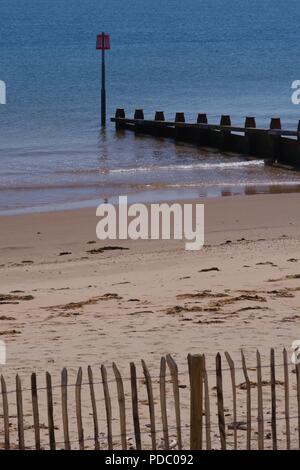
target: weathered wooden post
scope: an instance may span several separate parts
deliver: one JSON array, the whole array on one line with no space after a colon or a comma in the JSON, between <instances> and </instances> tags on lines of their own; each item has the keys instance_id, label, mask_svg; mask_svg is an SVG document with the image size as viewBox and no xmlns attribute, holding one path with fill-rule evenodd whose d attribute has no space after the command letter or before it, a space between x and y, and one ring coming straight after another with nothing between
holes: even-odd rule
<instances>
[{"instance_id":1,"label":"weathered wooden post","mask_svg":"<svg viewBox=\"0 0 300 470\"><path fill-rule=\"evenodd\" d=\"M281 158L282 148L282 142L280 133L271 134L273 133L271 131L270 133L271 153L272 157L271 157L274 162L279 162ZM277 118L271 118L270 127L270 131L275 130L279 130L283 127L281 127L281 122L280 118L276 117Z\"/></svg>"},{"instance_id":2,"label":"weathered wooden post","mask_svg":"<svg viewBox=\"0 0 300 470\"><path fill-rule=\"evenodd\" d=\"M208 122L207 115L203 113L198 113L197 119L197 123L200 124L208 124Z\"/></svg>"},{"instance_id":3,"label":"weathered wooden post","mask_svg":"<svg viewBox=\"0 0 300 470\"><path fill-rule=\"evenodd\" d=\"M246 130L250 128L252 129L256 128L256 121L255 117L249 117L249 116L245 118L245 154L248 155L256 155L256 149L255 140L255 136L256 135Z\"/></svg>"},{"instance_id":4,"label":"weathered wooden post","mask_svg":"<svg viewBox=\"0 0 300 470\"><path fill-rule=\"evenodd\" d=\"M198 128L197 131L197 143L200 145L209 146L210 134L210 133L209 129L204 129ZM208 119L206 114L202 113L198 113L197 120L197 124L202 124L207 125L208 123Z\"/></svg>"},{"instance_id":5,"label":"weathered wooden post","mask_svg":"<svg viewBox=\"0 0 300 470\"><path fill-rule=\"evenodd\" d=\"M166 135L165 130L166 132L166 128L165 127L158 124L154 126L154 135L159 136L164 136ZM165 120L164 112L162 111L156 111L155 114L155 121L164 122Z\"/></svg>"},{"instance_id":6,"label":"weathered wooden post","mask_svg":"<svg viewBox=\"0 0 300 470\"><path fill-rule=\"evenodd\" d=\"M134 115L134 119L137 120L144 120L144 114L143 109L136 109ZM142 132L143 126L142 127L139 123L135 123L135 132L137 133Z\"/></svg>"},{"instance_id":7,"label":"weathered wooden post","mask_svg":"<svg viewBox=\"0 0 300 470\"><path fill-rule=\"evenodd\" d=\"M103 32L99 35L97 35L97 38L96 49L102 51L101 74L102 78L101 93L101 125L104 127L106 124L106 85L105 80L106 82L105 60L105 52L106 50L110 50L110 39L109 35Z\"/></svg>"},{"instance_id":8,"label":"weathered wooden post","mask_svg":"<svg viewBox=\"0 0 300 470\"><path fill-rule=\"evenodd\" d=\"M216 357L216 385L217 391L218 413L218 421L220 436L221 450L226 450L226 430L225 421L224 406L223 385L222 370L222 366L221 355L218 353Z\"/></svg>"},{"instance_id":9,"label":"weathered wooden post","mask_svg":"<svg viewBox=\"0 0 300 470\"><path fill-rule=\"evenodd\" d=\"M220 149L224 151L229 150L230 150L230 138L231 132L226 130L221 130ZM231 119L229 115L222 115L220 121L220 126L231 126Z\"/></svg>"},{"instance_id":10,"label":"weathered wooden post","mask_svg":"<svg viewBox=\"0 0 300 470\"><path fill-rule=\"evenodd\" d=\"M175 126L174 135L175 139L180 140L184 140L185 130L184 128L178 127ZM182 112L177 112L175 116L175 123L185 123L185 114Z\"/></svg>"},{"instance_id":11,"label":"weathered wooden post","mask_svg":"<svg viewBox=\"0 0 300 470\"><path fill-rule=\"evenodd\" d=\"M189 369L190 379L190 450L202 450L203 434L203 355L189 355L188 358Z\"/></svg>"},{"instance_id":12,"label":"weathered wooden post","mask_svg":"<svg viewBox=\"0 0 300 470\"><path fill-rule=\"evenodd\" d=\"M143 120L144 118L144 114L143 109L136 109L134 115L134 119L136 119Z\"/></svg>"},{"instance_id":13,"label":"weathered wooden post","mask_svg":"<svg viewBox=\"0 0 300 470\"><path fill-rule=\"evenodd\" d=\"M165 119L164 112L162 111L156 111L155 116L155 121L165 121Z\"/></svg>"},{"instance_id":14,"label":"weathered wooden post","mask_svg":"<svg viewBox=\"0 0 300 470\"><path fill-rule=\"evenodd\" d=\"M125 110L122 108L117 108L115 114L115 119L125 119ZM120 122L121 121L116 121L115 124L116 129L120 129L125 127L125 124Z\"/></svg>"}]
</instances>

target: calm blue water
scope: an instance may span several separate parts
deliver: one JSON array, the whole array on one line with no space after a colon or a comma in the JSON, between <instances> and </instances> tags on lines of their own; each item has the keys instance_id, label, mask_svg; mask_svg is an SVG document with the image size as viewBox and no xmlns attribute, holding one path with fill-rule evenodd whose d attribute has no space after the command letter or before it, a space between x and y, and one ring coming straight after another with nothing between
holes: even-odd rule
<instances>
[{"instance_id":1,"label":"calm blue water","mask_svg":"<svg viewBox=\"0 0 300 470\"><path fill-rule=\"evenodd\" d=\"M104 133L99 131L100 56L95 49L95 35L103 30L111 33L112 50L107 55L108 81L108 114L113 116L116 106L125 107L129 116L137 108L144 108L146 116L152 117L156 109L165 110L167 117L173 118L175 111L184 111L189 119L194 120L198 112L207 112L211 122L218 122L220 114L231 114L234 123L241 124L245 115L255 115L259 125L268 126L270 116L279 115L286 127L294 129L300 116L300 107L291 103L291 82L300 78L300 12L298 0L251 0L100 0L0 0L1 29L0 34L0 79L7 83L7 106L0 106L0 210L27 208L79 202L142 191L151 196L152 192L167 189L179 197L192 190L195 195L214 195L232 188L238 192L250 187L286 187L300 182L299 175L254 165L236 164L243 159L236 157L226 157L183 145L127 135L116 135L111 124Z\"/></svg>"}]
</instances>

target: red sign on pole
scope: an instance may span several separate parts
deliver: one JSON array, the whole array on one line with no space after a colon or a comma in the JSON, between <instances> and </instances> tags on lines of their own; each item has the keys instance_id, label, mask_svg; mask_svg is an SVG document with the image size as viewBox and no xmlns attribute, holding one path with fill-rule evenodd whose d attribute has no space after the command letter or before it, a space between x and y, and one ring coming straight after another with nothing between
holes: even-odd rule
<instances>
[{"instance_id":1,"label":"red sign on pole","mask_svg":"<svg viewBox=\"0 0 300 470\"><path fill-rule=\"evenodd\" d=\"M98 50L109 50L110 48L110 38L109 34L105 33L104 33L97 35L97 39L96 48Z\"/></svg>"}]
</instances>

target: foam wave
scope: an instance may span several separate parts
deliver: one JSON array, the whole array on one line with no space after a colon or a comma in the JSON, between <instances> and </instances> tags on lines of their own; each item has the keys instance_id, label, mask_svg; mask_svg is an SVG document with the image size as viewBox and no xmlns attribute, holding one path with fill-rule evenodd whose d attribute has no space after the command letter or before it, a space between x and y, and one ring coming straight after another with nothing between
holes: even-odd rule
<instances>
[{"instance_id":1,"label":"foam wave","mask_svg":"<svg viewBox=\"0 0 300 470\"><path fill-rule=\"evenodd\" d=\"M254 160L252 161L231 162L209 163L203 163L182 165L176 165L154 166L145 167L123 168L114 169L100 170L100 173L112 174L121 173L150 172L165 171L182 171L198 169L206 170L215 169L221 170L224 169L239 169L245 167L249 167L264 166L264 160Z\"/></svg>"}]
</instances>

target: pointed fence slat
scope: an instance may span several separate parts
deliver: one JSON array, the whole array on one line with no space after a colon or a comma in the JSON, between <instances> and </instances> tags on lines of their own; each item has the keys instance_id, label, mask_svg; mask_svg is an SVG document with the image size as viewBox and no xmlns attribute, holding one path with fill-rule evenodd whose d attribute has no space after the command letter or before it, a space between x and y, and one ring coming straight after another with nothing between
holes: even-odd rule
<instances>
[{"instance_id":1,"label":"pointed fence slat","mask_svg":"<svg viewBox=\"0 0 300 470\"><path fill-rule=\"evenodd\" d=\"M166 361L165 357L161 357L160 370L160 398L161 408L162 422L164 442L164 448L165 450L169 450L170 446L169 442L168 423L167 411L166 396Z\"/></svg>"},{"instance_id":2,"label":"pointed fence slat","mask_svg":"<svg viewBox=\"0 0 300 470\"><path fill-rule=\"evenodd\" d=\"M5 380L3 376L1 374L1 388L3 405L3 409L4 429L5 449L6 450L10 450L10 442L9 421L9 410L7 394L7 389Z\"/></svg>"},{"instance_id":3,"label":"pointed fence slat","mask_svg":"<svg viewBox=\"0 0 300 470\"><path fill-rule=\"evenodd\" d=\"M205 416L206 438L206 448L207 450L211 450L211 427L210 408L209 387L208 381L208 377L206 367L206 362L205 355L203 355L203 371L204 389L205 399L204 397L205 412Z\"/></svg>"},{"instance_id":4,"label":"pointed fence slat","mask_svg":"<svg viewBox=\"0 0 300 470\"><path fill-rule=\"evenodd\" d=\"M17 375L16 378L16 391L17 411L18 427L18 431L19 449L21 450L25 450L24 426L23 406L22 391L21 381L19 375Z\"/></svg>"},{"instance_id":5,"label":"pointed fence slat","mask_svg":"<svg viewBox=\"0 0 300 470\"><path fill-rule=\"evenodd\" d=\"M69 430L68 407L68 375L67 370L65 367L62 371L61 376L61 389L62 411L63 430L64 438L64 442L65 450L71 450L71 447L69 434Z\"/></svg>"},{"instance_id":6,"label":"pointed fence slat","mask_svg":"<svg viewBox=\"0 0 300 470\"><path fill-rule=\"evenodd\" d=\"M276 386L275 365L275 353L273 348L272 347L270 356L271 388L271 409L272 407L271 416L272 441L273 449L273 450L277 450L277 434L276 413Z\"/></svg>"},{"instance_id":7,"label":"pointed fence slat","mask_svg":"<svg viewBox=\"0 0 300 470\"><path fill-rule=\"evenodd\" d=\"M137 382L136 372L136 368L135 364L131 361L130 366L131 385L132 405L133 420L134 428L136 447L137 450L141 450L141 437L139 417L138 399Z\"/></svg>"},{"instance_id":8,"label":"pointed fence slat","mask_svg":"<svg viewBox=\"0 0 300 470\"><path fill-rule=\"evenodd\" d=\"M166 358L168 366L170 371L173 387L173 391L175 407L176 422L177 438L177 442L178 450L182 450L182 446L181 423L180 400L179 384L178 373L178 369L177 365L175 361L171 355L167 355Z\"/></svg>"},{"instance_id":9,"label":"pointed fence slat","mask_svg":"<svg viewBox=\"0 0 300 470\"><path fill-rule=\"evenodd\" d=\"M190 381L190 446L191 450L202 450L203 446L203 355L189 355L188 358Z\"/></svg>"},{"instance_id":10,"label":"pointed fence slat","mask_svg":"<svg viewBox=\"0 0 300 470\"><path fill-rule=\"evenodd\" d=\"M256 354L257 356L257 392L258 414L258 449L263 451L264 447L264 428L263 405L263 401L262 380L261 357L259 352L258 349Z\"/></svg>"},{"instance_id":11,"label":"pointed fence slat","mask_svg":"<svg viewBox=\"0 0 300 470\"><path fill-rule=\"evenodd\" d=\"M108 448L109 450L113 450L112 426L112 411L110 394L108 386L107 377L107 371L105 366L101 364L101 372L103 387L105 403L106 410L107 428L107 436Z\"/></svg>"},{"instance_id":12,"label":"pointed fence slat","mask_svg":"<svg viewBox=\"0 0 300 470\"><path fill-rule=\"evenodd\" d=\"M147 389L148 400L150 419L151 440L152 442L152 450L156 450L156 434L155 415L155 411L153 393L152 380L150 375L149 370L144 360L141 361Z\"/></svg>"},{"instance_id":13,"label":"pointed fence slat","mask_svg":"<svg viewBox=\"0 0 300 470\"><path fill-rule=\"evenodd\" d=\"M232 396L233 419L233 440L234 450L237 450L237 421L236 390L235 369L234 362L229 353L226 350L225 355L229 367L230 373L231 382Z\"/></svg>"},{"instance_id":14,"label":"pointed fence slat","mask_svg":"<svg viewBox=\"0 0 300 470\"><path fill-rule=\"evenodd\" d=\"M221 450L226 450L227 446L226 441L225 416L224 411L223 384L222 373L222 366L221 355L218 353L216 357L216 384L217 388L218 410L218 420L220 436L221 446Z\"/></svg>"},{"instance_id":15,"label":"pointed fence slat","mask_svg":"<svg viewBox=\"0 0 300 470\"><path fill-rule=\"evenodd\" d=\"M38 402L37 383L36 373L32 373L31 378L31 391L32 401L33 421L34 425L35 441L35 446L36 450L40 450L41 446L40 433L39 410Z\"/></svg>"},{"instance_id":16,"label":"pointed fence slat","mask_svg":"<svg viewBox=\"0 0 300 470\"><path fill-rule=\"evenodd\" d=\"M95 394L93 376L93 374L91 366L88 366L88 377L89 383L90 393L92 408L93 417L94 431L94 440L95 450L100 450L99 433L98 417L96 401Z\"/></svg>"},{"instance_id":17,"label":"pointed fence slat","mask_svg":"<svg viewBox=\"0 0 300 470\"><path fill-rule=\"evenodd\" d=\"M82 393L82 368L80 367L78 371L75 388L76 411L77 424L78 436L79 448L80 450L84 450L84 433L82 419L82 401L81 397Z\"/></svg>"},{"instance_id":18,"label":"pointed fence slat","mask_svg":"<svg viewBox=\"0 0 300 470\"><path fill-rule=\"evenodd\" d=\"M233 424L234 430L233 428L234 434L234 450L237 450L238 443L237 438L237 401L236 384L235 367L234 362L228 352L225 352L225 356L228 364L229 365L231 380L232 391L233 405Z\"/></svg>"},{"instance_id":19,"label":"pointed fence slat","mask_svg":"<svg viewBox=\"0 0 300 470\"><path fill-rule=\"evenodd\" d=\"M289 376L288 361L287 352L285 348L283 351L284 377L284 381L285 397L285 411L286 433L286 442L287 450L290 450L291 446L291 442L290 421L290 414L289 416L290 410L289 385Z\"/></svg>"},{"instance_id":20,"label":"pointed fence slat","mask_svg":"<svg viewBox=\"0 0 300 470\"><path fill-rule=\"evenodd\" d=\"M247 406L247 450L251 450L251 428L252 424L251 415L251 385L250 380L248 374L246 362L245 357L243 351L241 351L242 362L242 366L246 384Z\"/></svg>"},{"instance_id":21,"label":"pointed fence slat","mask_svg":"<svg viewBox=\"0 0 300 470\"><path fill-rule=\"evenodd\" d=\"M120 423L121 436L122 450L127 450L127 446L126 425L126 419L125 398L123 382L120 372L115 363L113 363L113 370L115 377L117 386L118 400L119 405Z\"/></svg>"},{"instance_id":22,"label":"pointed fence slat","mask_svg":"<svg viewBox=\"0 0 300 470\"><path fill-rule=\"evenodd\" d=\"M49 440L50 450L56 450L55 433L54 423L53 408L53 404L52 385L52 381L51 376L49 372L46 372L46 382L47 400L48 422L49 436Z\"/></svg>"}]
</instances>

